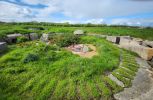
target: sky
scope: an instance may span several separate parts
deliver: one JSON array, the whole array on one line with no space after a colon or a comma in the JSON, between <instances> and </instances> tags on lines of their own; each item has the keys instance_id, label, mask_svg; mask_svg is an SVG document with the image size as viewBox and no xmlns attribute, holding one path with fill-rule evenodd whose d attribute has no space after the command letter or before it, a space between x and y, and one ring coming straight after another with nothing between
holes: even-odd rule
<instances>
[{"instance_id":1,"label":"sky","mask_svg":"<svg viewBox=\"0 0 153 100\"><path fill-rule=\"evenodd\" d=\"M0 21L7 22L27 22L31 21L46 22L54 22L61 23L68 22L73 24L80 23L88 23L99 24L120 25L141 26L153 26L153 0L0 0Z\"/></svg>"}]
</instances>

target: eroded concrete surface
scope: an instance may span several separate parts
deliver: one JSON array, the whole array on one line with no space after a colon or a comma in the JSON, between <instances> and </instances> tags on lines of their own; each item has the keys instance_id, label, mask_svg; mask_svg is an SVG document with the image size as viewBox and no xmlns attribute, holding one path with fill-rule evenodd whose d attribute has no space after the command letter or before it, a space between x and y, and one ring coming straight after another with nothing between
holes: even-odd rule
<instances>
[{"instance_id":1,"label":"eroded concrete surface","mask_svg":"<svg viewBox=\"0 0 153 100\"><path fill-rule=\"evenodd\" d=\"M138 71L136 76L132 82L132 86L128 88L125 88L124 91L123 91L119 93L114 95L114 98L118 100L153 100L153 71L150 66L147 62L148 61L143 60L140 58L136 58L137 61L140 66L139 70Z\"/></svg>"}]
</instances>

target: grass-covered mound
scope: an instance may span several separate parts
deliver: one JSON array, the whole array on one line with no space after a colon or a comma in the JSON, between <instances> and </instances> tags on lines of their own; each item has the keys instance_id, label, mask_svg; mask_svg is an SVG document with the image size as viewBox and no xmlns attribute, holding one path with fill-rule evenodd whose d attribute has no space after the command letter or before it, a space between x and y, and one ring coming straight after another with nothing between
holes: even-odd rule
<instances>
[{"instance_id":1,"label":"grass-covered mound","mask_svg":"<svg viewBox=\"0 0 153 100\"><path fill-rule=\"evenodd\" d=\"M28 42L20 44L15 45L10 48L14 49L4 55L0 59L0 97L4 99L43 99L48 99L46 98L55 99L77 99L82 98L80 99L99 98L111 98L112 91L106 86L103 80L104 75L109 72L118 67L119 63L119 59L120 53L119 49L103 39L99 39L94 37L85 36L81 38L81 43L91 43L97 47L98 53L100 55L94 57L90 59L85 58L81 58L80 56L72 54L72 53L56 46L57 45L46 45L40 42ZM116 83L111 83L114 84Z\"/></svg>"}]
</instances>

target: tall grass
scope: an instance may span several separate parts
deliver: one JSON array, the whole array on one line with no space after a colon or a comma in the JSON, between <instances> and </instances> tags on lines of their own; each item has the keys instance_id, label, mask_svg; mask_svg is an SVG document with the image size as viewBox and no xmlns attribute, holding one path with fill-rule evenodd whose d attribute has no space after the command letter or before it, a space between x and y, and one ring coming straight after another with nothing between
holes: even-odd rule
<instances>
[{"instance_id":1,"label":"tall grass","mask_svg":"<svg viewBox=\"0 0 153 100\"><path fill-rule=\"evenodd\" d=\"M30 42L23 43L15 45L15 48L0 58L0 62L3 67L0 67L0 91L1 97L8 99L40 99L44 100L49 99L75 99L73 100L80 99L102 99L106 100L112 98L112 94L123 89L114 82L105 76L105 72L111 72L119 66L120 49L103 39L87 36L82 36L80 43L93 44L97 49L98 55L90 59L86 58L82 58L77 55L75 55L68 51L63 48L58 49L59 47L54 46L50 45L46 46L45 44L38 41ZM36 54L40 58L34 61L32 60L26 63L23 62L23 59L26 58L29 53L32 54ZM40 45L36 45L36 43L39 44Z\"/></svg>"}]
</instances>

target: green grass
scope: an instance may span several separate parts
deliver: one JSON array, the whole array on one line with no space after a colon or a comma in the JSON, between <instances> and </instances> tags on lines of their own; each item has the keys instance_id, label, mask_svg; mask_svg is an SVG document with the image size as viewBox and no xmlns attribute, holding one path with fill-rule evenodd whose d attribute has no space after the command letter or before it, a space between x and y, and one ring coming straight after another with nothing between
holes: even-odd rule
<instances>
[{"instance_id":1,"label":"green grass","mask_svg":"<svg viewBox=\"0 0 153 100\"><path fill-rule=\"evenodd\" d=\"M109 87L112 92L112 93L116 93L123 90L123 88L122 87L118 85L108 77L106 76L107 77L103 77L104 82L106 83L107 87Z\"/></svg>"},{"instance_id":2,"label":"green grass","mask_svg":"<svg viewBox=\"0 0 153 100\"><path fill-rule=\"evenodd\" d=\"M144 39L153 40L153 28L147 28L141 29L137 27L128 27L114 26L116 27L110 26L100 26L102 27L96 26L89 26L91 27L83 26L79 26L78 28L77 24L75 27L75 25L63 26L53 25L55 26L49 25L36 25L38 24L29 25L25 23L26 24L0 24L0 37L3 37L7 35L5 34L16 33L20 33L25 34L33 32L35 32L39 34L44 33L54 32L63 33L72 33L74 30L81 29L87 32L88 33L107 34L105 35L130 35L130 36ZM45 29L43 30L29 30L24 28L26 27L39 27L37 28L41 27Z\"/></svg>"},{"instance_id":3,"label":"green grass","mask_svg":"<svg viewBox=\"0 0 153 100\"><path fill-rule=\"evenodd\" d=\"M119 86L113 81L107 77L106 73L111 73L124 83L127 87L131 85L131 81L135 75L135 73L138 69L138 66L134 60L134 56L127 52L123 52L123 64L127 69L119 67L120 55L120 50L119 48L103 39L90 36L82 36L80 43L93 44L97 49L98 55L91 58L83 58L77 55L75 55L68 51L63 48L60 48L54 44L47 45L39 41L27 42L9 46L10 50L0 58L0 64L1 62L0 69L0 95L2 99L13 99L17 100L24 99L44 100L48 99L57 100L61 99L76 100L81 99L85 100L94 99L98 99L109 100L113 98L112 95L118 92L123 90L123 87ZM27 57L28 54L37 55L38 59L34 60L28 57ZM28 62L24 62L25 58L28 59ZM129 57L132 60L128 60Z\"/></svg>"},{"instance_id":4,"label":"green grass","mask_svg":"<svg viewBox=\"0 0 153 100\"><path fill-rule=\"evenodd\" d=\"M47 46L41 42L37 41L22 43L12 46L14 48L0 58L0 62L2 66L0 66L0 72L1 78L0 76L1 93L2 97L7 98L24 99L22 98L29 99L76 99L80 98L84 99L111 98L111 91L106 85L103 81L91 81L98 77L100 78L101 75L104 75L105 71L110 72L115 69L116 69L119 64L119 59L120 53L119 55L120 50L116 47L110 43L103 39L99 39L94 37L86 36L81 37L81 43L91 43L96 46L99 55L94 57L90 59L86 58L81 58L80 56L72 54L72 53L62 48L60 50L57 46L53 47L51 45ZM29 60L25 64L24 59L30 59L26 57L29 54L33 54L37 55L39 59L35 60ZM37 42L40 45L36 45Z\"/></svg>"},{"instance_id":5,"label":"green grass","mask_svg":"<svg viewBox=\"0 0 153 100\"><path fill-rule=\"evenodd\" d=\"M112 74L114 76L119 80L122 82L123 82L124 86L127 87L131 86L132 84L132 79L133 81L135 74L136 76L136 72L137 72L139 67L137 63L136 64L135 56L132 55L127 53L128 52L124 51L122 53L122 62L119 68L113 71Z\"/></svg>"}]
</instances>

